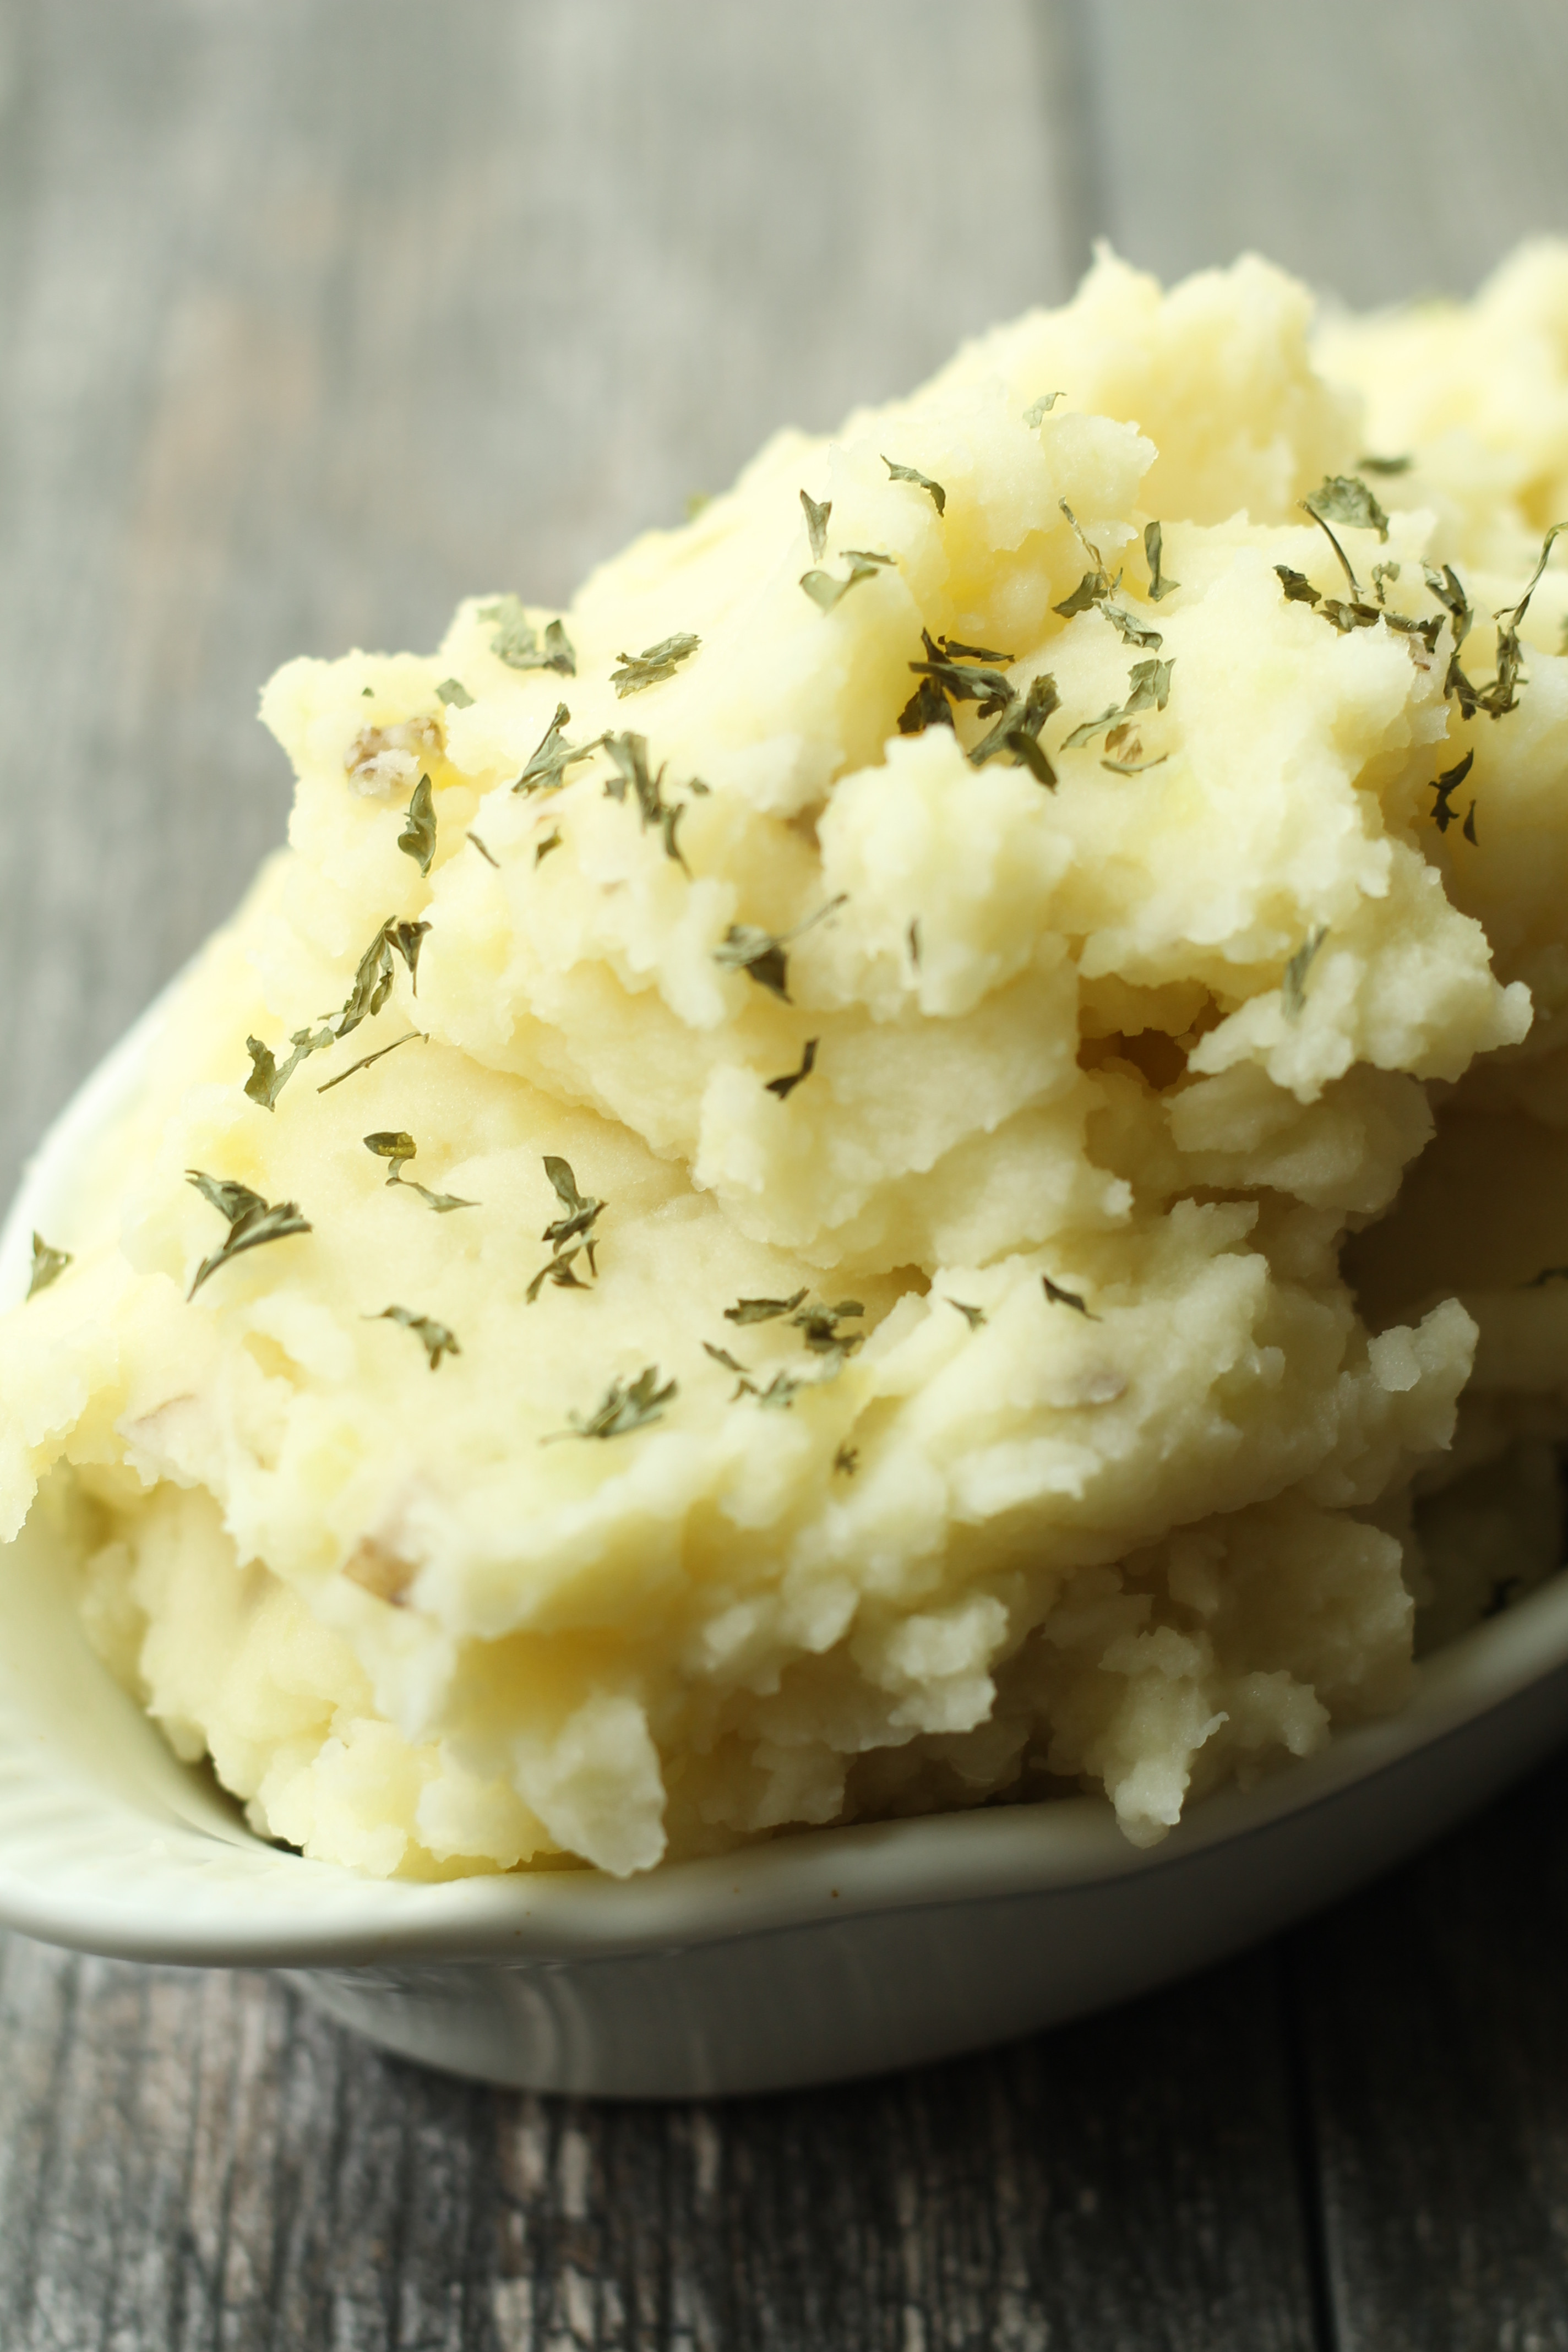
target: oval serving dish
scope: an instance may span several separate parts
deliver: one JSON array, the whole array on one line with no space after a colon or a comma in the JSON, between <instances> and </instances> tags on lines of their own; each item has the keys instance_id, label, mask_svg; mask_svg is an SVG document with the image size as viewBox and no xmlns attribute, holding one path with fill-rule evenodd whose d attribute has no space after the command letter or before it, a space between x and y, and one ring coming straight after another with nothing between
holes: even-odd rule
<instances>
[{"instance_id":1,"label":"oval serving dish","mask_svg":"<svg viewBox=\"0 0 1568 2352\"><path fill-rule=\"evenodd\" d=\"M0 1556L0 1923L67 1946L143 1961L287 1969L331 2014L401 2054L478 2078L541 2090L626 2097L721 2095L817 2083L926 2061L1070 2019L1211 1961L1351 1889L1475 1809L1568 1734L1568 1578L1561 1575L1423 1664L1413 1700L1394 1717L1341 1735L1314 1757L1206 1799L1156 1848L1131 1847L1105 1800L1087 1797L804 1833L620 1883L583 1869L495 1875L431 1885L370 1879L278 1849L254 1836L209 1777L182 1766L87 1645L57 1539L37 1519ZM138 1083L160 1009L154 1005L86 1083L36 1156L0 1239L0 1297L21 1293L34 1225L58 1237Z\"/></svg>"}]
</instances>

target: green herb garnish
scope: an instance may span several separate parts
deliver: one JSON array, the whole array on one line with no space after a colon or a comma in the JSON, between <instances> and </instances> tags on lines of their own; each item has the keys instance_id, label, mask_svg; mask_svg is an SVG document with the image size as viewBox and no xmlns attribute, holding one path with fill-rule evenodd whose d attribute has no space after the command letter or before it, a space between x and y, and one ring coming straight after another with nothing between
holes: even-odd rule
<instances>
[{"instance_id":1,"label":"green herb garnish","mask_svg":"<svg viewBox=\"0 0 1568 2352\"><path fill-rule=\"evenodd\" d=\"M417 968L423 940L430 931L432 927L428 922L402 919L389 923L386 934L389 945L402 957L409 972L412 993L417 994Z\"/></svg>"},{"instance_id":2,"label":"green herb garnish","mask_svg":"<svg viewBox=\"0 0 1568 2352\"><path fill-rule=\"evenodd\" d=\"M548 1281L556 1286L584 1290L588 1288L573 1270L574 1261L584 1253L579 1245L563 1251L557 1251L538 1271L531 1280L525 1291L525 1305L536 1303L543 1285Z\"/></svg>"},{"instance_id":3,"label":"green herb garnish","mask_svg":"<svg viewBox=\"0 0 1568 2352\"><path fill-rule=\"evenodd\" d=\"M688 633L677 633L634 656L623 651L616 656L619 667L611 672L611 682L621 699L673 677L679 664L689 657L700 646L700 636Z\"/></svg>"},{"instance_id":4,"label":"green herb garnish","mask_svg":"<svg viewBox=\"0 0 1568 2352\"><path fill-rule=\"evenodd\" d=\"M592 1231L606 1202L581 1193L570 1163L557 1155L543 1155L543 1168L562 1204L563 1214L546 1226L541 1237L553 1244L558 1253L568 1241L584 1239L591 1270L596 1274L595 1242Z\"/></svg>"},{"instance_id":5,"label":"green herb garnish","mask_svg":"<svg viewBox=\"0 0 1568 2352\"><path fill-rule=\"evenodd\" d=\"M47 1244L35 1230L32 1235L31 1271L26 1297L29 1299L50 1286L72 1262L73 1254L57 1249Z\"/></svg>"},{"instance_id":6,"label":"green herb garnish","mask_svg":"<svg viewBox=\"0 0 1568 2352\"><path fill-rule=\"evenodd\" d=\"M832 1466L835 1473L853 1476L858 1467L859 1449L842 1442L837 1450Z\"/></svg>"},{"instance_id":7,"label":"green herb garnish","mask_svg":"<svg viewBox=\"0 0 1568 2352\"><path fill-rule=\"evenodd\" d=\"M287 1080L310 1055L334 1042L336 1032L328 1024L313 1031L305 1027L293 1033L290 1041L292 1050L287 1060L279 1066L271 1050L252 1035L245 1040L253 1067L243 1089L247 1097L271 1111Z\"/></svg>"},{"instance_id":8,"label":"green herb garnish","mask_svg":"<svg viewBox=\"0 0 1568 2352\"><path fill-rule=\"evenodd\" d=\"M979 768L1004 752L1011 752L1016 761L1026 766L1039 783L1054 790L1056 775L1037 739L1047 719L1059 707L1059 698L1054 677L1044 672L1032 681L1024 698L1016 697L991 730L967 754L971 763Z\"/></svg>"},{"instance_id":9,"label":"green herb garnish","mask_svg":"<svg viewBox=\"0 0 1568 2352\"><path fill-rule=\"evenodd\" d=\"M1143 540L1146 560L1150 574L1149 596L1152 602L1159 602L1166 594L1180 588L1181 583L1162 575L1163 533L1161 522L1155 520L1145 526Z\"/></svg>"},{"instance_id":10,"label":"green herb garnish","mask_svg":"<svg viewBox=\"0 0 1568 2352\"><path fill-rule=\"evenodd\" d=\"M811 1038L805 1041L801 1062L797 1069L791 1073L765 1082L766 1089L782 1102L814 1071L820 1039Z\"/></svg>"},{"instance_id":11,"label":"green herb garnish","mask_svg":"<svg viewBox=\"0 0 1568 2352\"><path fill-rule=\"evenodd\" d=\"M1285 966L1281 986L1283 1011L1288 1020L1299 1017L1304 1007L1307 978L1310 966L1328 935L1328 926L1321 925L1313 929L1299 950L1293 954Z\"/></svg>"},{"instance_id":12,"label":"green herb garnish","mask_svg":"<svg viewBox=\"0 0 1568 2352\"><path fill-rule=\"evenodd\" d=\"M605 796L623 803L629 787L637 803L643 829L657 828L660 833L666 854L688 870L677 842L677 828L685 811L685 803L667 803L662 797L662 782L668 763L662 764L656 776L649 771L645 737L628 732L617 735L607 734L603 740L616 772L605 782Z\"/></svg>"},{"instance_id":13,"label":"green herb garnish","mask_svg":"<svg viewBox=\"0 0 1568 2352\"><path fill-rule=\"evenodd\" d=\"M514 793L557 790L564 783L567 768L591 756L605 740L603 736L576 748L566 742L561 731L572 717L566 704L560 702L548 730L512 786Z\"/></svg>"},{"instance_id":14,"label":"green herb garnish","mask_svg":"<svg viewBox=\"0 0 1568 2352\"><path fill-rule=\"evenodd\" d=\"M803 488L799 493L807 525L809 551L814 563L820 563L826 551L827 527L832 509L832 501L816 502Z\"/></svg>"},{"instance_id":15,"label":"green herb garnish","mask_svg":"<svg viewBox=\"0 0 1568 2352\"><path fill-rule=\"evenodd\" d=\"M393 1171L386 1180L389 1184L397 1182L401 1164L416 1157L416 1147L412 1137L405 1131L377 1131L363 1138L365 1146L372 1153L393 1162Z\"/></svg>"},{"instance_id":16,"label":"green herb garnish","mask_svg":"<svg viewBox=\"0 0 1568 2352\"><path fill-rule=\"evenodd\" d=\"M492 867L500 871L499 862L478 835L470 830L466 836L468 841Z\"/></svg>"},{"instance_id":17,"label":"green herb garnish","mask_svg":"<svg viewBox=\"0 0 1568 2352\"><path fill-rule=\"evenodd\" d=\"M860 1302L847 1299L833 1306L803 1307L790 1316L792 1325L804 1330L805 1346L815 1353L832 1354L841 1359L858 1349L864 1343L864 1334L843 1334L837 1328L841 1320L862 1318L866 1309Z\"/></svg>"},{"instance_id":18,"label":"green herb garnish","mask_svg":"<svg viewBox=\"0 0 1568 2352\"><path fill-rule=\"evenodd\" d=\"M843 905L846 894L840 893L784 935L774 935L755 926L730 924L722 942L712 950L714 960L728 968L745 971L749 978L788 1003L786 948Z\"/></svg>"},{"instance_id":19,"label":"green herb garnish","mask_svg":"<svg viewBox=\"0 0 1568 2352\"><path fill-rule=\"evenodd\" d=\"M743 1376L735 1393L752 1395L761 1407L789 1409L796 1395L805 1388L815 1384L781 1370L775 1372L765 1389L760 1389L747 1377Z\"/></svg>"},{"instance_id":20,"label":"green herb garnish","mask_svg":"<svg viewBox=\"0 0 1568 2352\"><path fill-rule=\"evenodd\" d=\"M1129 674L1130 692L1124 703L1110 708L1077 728L1064 739L1063 748L1077 748L1089 742L1096 734L1150 708L1164 710L1168 700L1174 657L1166 660L1152 659L1134 665Z\"/></svg>"},{"instance_id":21,"label":"green herb garnish","mask_svg":"<svg viewBox=\"0 0 1568 2352\"><path fill-rule=\"evenodd\" d=\"M1388 518L1364 482L1354 477L1326 477L1318 489L1298 503L1325 532L1356 600L1362 598L1361 585L1344 549L1331 525L1376 530L1381 541L1387 542ZM1348 620L1335 625L1347 627L1352 625Z\"/></svg>"},{"instance_id":22,"label":"green herb garnish","mask_svg":"<svg viewBox=\"0 0 1568 2352\"><path fill-rule=\"evenodd\" d=\"M317 1088L319 1093L330 1090L358 1072L395 1051L401 1045L416 1038L423 1042L429 1042L426 1034L411 1030L388 1045L363 1057L346 1070L325 1082Z\"/></svg>"},{"instance_id":23,"label":"green herb garnish","mask_svg":"<svg viewBox=\"0 0 1568 2352\"><path fill-rule=\"evenodd\" d=\"M963 1317L972 1330L984 1327L987 1319L984 1311L979 1307L948 1297L944 1301L953 1307Z\"/></svg>"},{"instance_id":24,"label":"green herb garnish","mask_svg":"<svg viewBox=\"0 0 1568 2352\"><path fill-rule=\"evenodd\" d=\"M520 671L548 668L564 676L576 675L575 654L559 618L547 624L542 648L518 597L510 593L491 604L479 608L478 618L499 624L489 650L508 667Z\"/></svg>"},{"instance_id":25,"label":"green herb garnish","mask_svg":"<svg viewBox=\"0 0 1568 2352\"><path fill-rule=\"evenodd\" d=\"M852 561L847 576L839 579L821 569L814 569L802 575L799 584L826 614L830 614L853 586L864 580L876 576L879 565L862 557Z\"/></svg>"},{"instance_id":26,"label":"green herb garnish","mask_svg":"<svg viewBox=\"0 0 1568 2352\"><path fill-rule=\"evenodd\" d=\"M803 1287L787 1299L756 1298L741 1298L733 1307L724 1309L724 1318L739 1326L745 1326L774 1319L791 1314L801 1306L807 1295Z\"/></svg>"},{"instance_id":27,"label":"green herb garnish","mask_svg":"<svg viewBox=\"0 0 1568 2352\"><path fill-rule=\"evenodd\" d=\"M553 828L536 844L533 862L535 869L551 852L562 845L563 836L558 828Z\"/></svg>"},{"instance_id":28,"label":"green herb garnish","mask_svg":"<svg viewBox=\"0 0 1568 2352\"><path fill-rule=\"evenodd\" d=\"M1358 458L1357 463L1361 472L1375 474L1380 477L1392 477L1401 475L1412 469L1415 461L1413 456L1406 454L1390 457L1363 455Z\"/></svg>"},{"instance_id":29,"label":"green herb garnish","mask_svg":"<svg viewBox=\"0 0 1568 2352\"><path fill-rule=\"evenodd\" d=\"M1052 410L1057 401L1065 396L1063 391L1058 390L1038 397L1022 415L1022 421L1031 429L1038 427L1046 415Z\"/></svg>"},{"instance_id":30,"label":"green herb garnish","mask_svg":"<svg viewBox=\"0 0 1568 2352\"><path fill-rule=\"evenodd\" d=\"M585 1418L573 1412L568 1413L569 1430L552 1433L554 1438L574 1437L606 1440L639 1429L660 1418L667 1403L678 1394L678 1383L672 1379L660 1387L658 1369L650 1364L630 1384L614 1380L595 1411Z\"/></svg>"},{"instance_id":31,"label":"green herb garnish","mask_svg":"<svg viewBox=\"0 0 1568 2352\"><path fill-rule=\"evenodd\" d=\"M1081 1295L1057 1284L1047 1276L1042 1276L1043 1288L1048 1304L1065 1306L1077 1312L1087 1319L1097 1320L1101 1319L1089 1309L1085 1300Z\"/></svg>"},{"instance_id":32,"label":"green herb garnish","mask_svg":"<svg viewBox=\"0 0 1568 2352\"><path fill-rule=\"evenodd\" d=\"M970 664L956 657L968 650L939 639L934 641L922 627L921 635L928 658L909 663L910 671L936 684L953 702L973 701L978 703L978 715L984 719L1005 709L1014 698L1014 689L996 667ZM1012 657L1005 655L983 656L984 663L1009 663ZM901 731L918 731L911 728Z\"/></svg>"},{"instance_id":33,"label":"green herb garnish","mask_svg":"<svg viewBox=\"0 0 1568 2352\"><path fill-rule=\"evenodd\" d=\"M1138 648L1158 650L1163 643L1162 633L1139 620L1126 610L1103 602L1100 606L1101 614L1113 626L1124 643Z\"/></svg>"},{"instance_id":34,"label":"green herb garnish","mask_svg":"<svg viewBox=\"0 0 1568 2352\"><path fill-rule=\"evenodd\" d=\"M1543 1268L1527 1281L1523 1286L1531 1288L1542 1287L1556 1280L1568 1281L1568 1265L1553 1265Z\"/></svg>"},{"instance_id":35,"label":"green herb garnish","mask_svg":"<svg viewBox=\"0 0 1568 2352\"><path fill-rule=\"evenodd\" d=\"M475 698L457 677L449 677L437 684L435 692L443 704L464 709L473 706Z\"/></svg>"},{"instance_id":36,"label":"green herb garnish","mask_svg":"<svg viewBox=\"0 0 1568 2352\"><path fill-rule=\"evenodd\" d=\"M294 1202L269 1204L259 1195L234 1180L224 1180L195 1170L186 1170L187 1180L226 1221L230 1229L222 1245L199 1265L187 1296L188 1301L216 1270L242 1253L268 1243L313 1230Z\"/></svg>"},{"instance_id":37,"label":"green herb garnish","mask_svg":"<svg viewBox=\"0 0 1568 2352\"><path fill-rule=\"evenodd\" d=\"M396 845L417 863L422 876L428 875L436 849L437 831L431 779L426 774L421 776L411 800Z\"/></svg>"},{"instance_id":38,"label":"green herb garnish","mask_svg":"<svg viewBox=\"0 0 1568 2352\"><path fill-rule=\"evenodd\" d=\"M1495 719L1517 708L1517 687L1524 679L1522 650L1518 631L1542 575L1554 541L1568 526L1561 522L1552 526L1544 538L1537 565L1522 596L1514 606L1501 608L1493 614L1495 621L1508 623L1498 633L1495 677L1487 687L1474 691L1475 705Z\"/></svg>"},{"instance_id":39,"label":"green herb garnish","mask_svg":"<svg viewBox=\"0 0 1568 2352\"><path fill-rule=\"evenodd\" d=\"M394 977L394 950L402 957L409 971L412 985L416 994L417 966L422 941L431 929L429 922L390 919L381 927L359 962L350 995L339 1016L334 1036L341 1041L364 1020L378 1013L390 993Z\"/></svg>"},{"instance_id":40,"label":"green herb garnish","mask_svg":"<svg viewBox=\"0 0 1568 2352\"><path fill-rule=\"evenodd\" d=\"M403 1168L417 1154L414 1139L405 1131L384 1130L366 1135L363 1139L367 1150L393 1163L385 1183L416 1193L437 1213L447 1213L457 1209L479 1205L471 1200L435 1192L415 1180L404 1178Z\"/></svg>"},{"instance_id":41,"label":"green herb garnish","mask_svg":"<svg viewBox=\"0 0 1568 2352\"><path fill-rule=\"evenodd\" d=\"M931 497L940 518L945 514L946 493L942 486L915 469L889 459L884 455L882 461L888 467L890 480L907 482L926 491Z\"/></svg>"},{"instance_id":42,"label":"green herb garnish","mask_svg":"<svg viewBox=\"0 0 1568 2352\"><path fill-rule=\"evenodd\" d=\"M339 1040L350 1034L365 1019L378 1014L392 989L394 975L393 957L389 935L389 924L383 924L359 962L351 992L338 1019L335 1034Z\"/></svg>"},{"instance_id":43,"label":"green herb garnish","mask_svg":"<svg viewBox=\"0 0 1568 2352\"><path fill-rule=\"evenodd\" d=\"M1279 564L1273 567L1280 580L1286 600L1301 602L1312 606L1320 602L1321 593L1304 574L1286 565Z\"/></svg>"},{"instance_id":44,"label":"green herb garnish","mask_svg":"<svg viewBox=\"0 0 1568 2352\"><path fill-rule=\"evenodd\" d=\"M1067 519L1091 564L1070 596L1050 608L1059 616L1070 618L1101 602L1113 592L1116 584L1106 572L1100 549L1088 539L1065 499L1058 499L1058 507Z\"/></svg>"},{"instance_id":45,"label":"green herb garnish","mask_svg":"<svg viewBox=\"0 0 1568 2352\"><path fill-rule=\"evenodd\" d=\"M907 736L924 731L932 725L944 725L952 729L954 724L951 705L935 677L926 675L900 713L898 721L899 731Z\"/></svg>"},{"instance_id":46,"label":"green herb garnish","mask_svg":"<svg viewBox=\"0 0 1568 2352\"><path fill-rule=\"evenodd\" d=\"M440 1321L394 1304L369 1319L390 1319L417 1336L426 1349L431 1371L437 1368L444 1355L458 1356L463 1352L453 1332Z\"/></svg>"},{"instance_id":47,"label":"green herb garnish","mask_svg":"<svg viewBox=\"0 0 1568 2352\"><path fill-rule=\"evenodd\" d=\"M1452 769L1438 775L1430 787L1436 796L1431 816L1440 835L1446 832L1449 824L1458 821L1458 814L1450 804L1452 793L1466 780L1475 763L1473 749Z\"/></svg>"},{"instance_id":48,"label":"green herb garnish","mask_svg":"<svg viewBox=\"0 0 1568 2352\"><path fill-rule=\"evenodd\" d=\"M1105 740L1101 766L1113 772L1131 775L1144 772L1164 762L1170 755L1163 752L1151 760L1143 760L1142 740L1134 722L1123 720L1111 729Z\"/></svg>"}]
</instances>

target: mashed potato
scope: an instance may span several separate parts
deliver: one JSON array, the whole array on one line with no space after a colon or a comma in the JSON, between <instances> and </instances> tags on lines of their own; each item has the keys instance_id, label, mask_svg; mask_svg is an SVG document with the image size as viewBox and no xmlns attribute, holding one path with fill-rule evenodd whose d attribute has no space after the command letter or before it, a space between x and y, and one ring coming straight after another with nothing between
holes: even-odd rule
<instances>
[{"instance_id":1,"label":"mashed potato","mask_svg":"<svg viewBox=\"0 0 1568 2352\"><path fill-rule=\"evenodd\" d=\"M1106 257L1064 311L1033 314L967 348L925 389L820 441L785 433L687 528L644 536L554 615L496 593L463 605L437 654L290 663L262 704L300 778L289 840L174 998L97 1223L48 1235L0 1348L0 1518L13 1534L39 1492L82 1536L82 1607L95 1643L186 1758L207 1756L264 1833L373 1873L433 1876L575 1861L623 1874L785 1829L1088 1785L1147 1843L1204 1788L1303 1753L1407 1692L1418 1612L1441 1639L1557 1565L1568 1326L1568 579L1542 540L1568 505L1568 247L1522 252L1474 305L1331 326L1316 345L1305 291L1256 259L1170 292Z\"/></svg>"}]
</instances>

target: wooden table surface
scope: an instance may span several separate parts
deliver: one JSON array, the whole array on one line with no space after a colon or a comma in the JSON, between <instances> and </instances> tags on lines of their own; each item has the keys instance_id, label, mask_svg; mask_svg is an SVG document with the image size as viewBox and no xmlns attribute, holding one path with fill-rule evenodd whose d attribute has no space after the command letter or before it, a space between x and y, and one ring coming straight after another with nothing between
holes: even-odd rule
<instances>
[{"instance_id":1,"label":"wooden table surface","mask_svg":"<svg viewBox=\"0 0 1568 2352\"><path fill-rule=\"evenodd\" d=\"M285 764L253 719L258 683L289 654L435 642L460 593L513 586L549 602L640 525L672 520L784 421L827 428L852 404L912 384L965 332L1069 289L1098 234L1167 275L1257 246L1356 302L1473 284L1521 234L1568 227L1568 16L1560 0L1320 0L1310 11L1246 0L0 0L0 712L6 745L0 864L0 1192L84 1071L231 903L287 812ZM1449 2352L1568 2348L1568 1764L1560 1762L1413 1866L1271 1947L1103 2018L990 2055L863 2086L742 2104L641 2109L498 2095L391 2063L321 2020L281 1979L139 1969L0 1940L0 2345L8 2352L625 2347L792 2352Z\"/></svg>"}]
</instances>

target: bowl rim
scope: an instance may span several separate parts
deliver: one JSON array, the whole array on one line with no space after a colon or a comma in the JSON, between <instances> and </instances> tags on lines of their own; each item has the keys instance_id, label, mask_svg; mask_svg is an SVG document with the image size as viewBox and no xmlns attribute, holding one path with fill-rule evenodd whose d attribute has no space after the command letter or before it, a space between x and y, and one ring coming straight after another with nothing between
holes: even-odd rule
<instances>
[{"instance_id":1,"label":"bowl rim","mask_svg":"<svg viewBox=\"0 0 1568 2352\"><path fill-rule=\"evenodd\" d=\"M1153 1847L1132 1845L1102 1795L992 1802L966 1811L789 1832L721 1855L668 1863L625 1881L584 1867L483 1874L435 1882L374 1878L272 1846L245 1828L197 1774L176 1763L154 1726L96 1659L71 1614L71 1633L121 1728L186 1796L138 1813L50 1754L47 1736L14 1690L0 1689L0 1923L43 1939L121 1957L195 1965L351 1966L395 1962L608 1958L895 1910L1058 1894L1168 1872L1222 1845L1239 1845L1455 1738L1472 1724L1568 1664L1568 1570L1416 1664L1415 1690L1396 1713L1334 1734L1317 1752L1209 1792ZM0 1296L22 1286L34 1226L46 1227L78 1180L87 1148L132 1097L174 981L144 1011L75 1092L28 1162L0 1235ZM143 1847L121 1867L125 1821L142 1821ZM63 1832L39 1844L40 1808Z\"/></svg>"}]
</instances>

